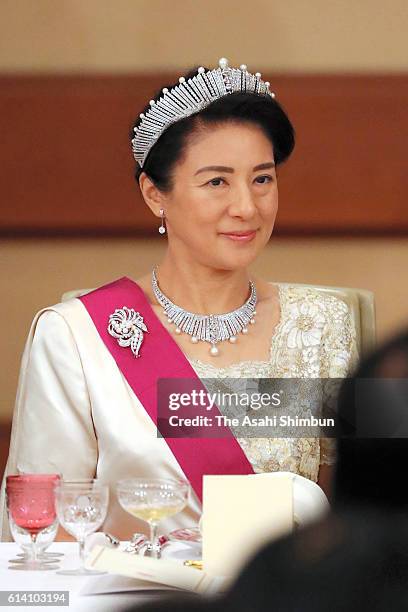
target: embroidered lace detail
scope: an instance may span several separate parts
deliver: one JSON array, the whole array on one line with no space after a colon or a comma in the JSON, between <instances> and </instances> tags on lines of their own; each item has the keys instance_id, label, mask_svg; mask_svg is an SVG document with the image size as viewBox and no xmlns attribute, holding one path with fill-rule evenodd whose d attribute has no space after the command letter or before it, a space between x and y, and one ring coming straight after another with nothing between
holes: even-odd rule
<instances>
[{"instance_id":1,"label":"embroidered lace detail","mask_svg":"<svg viewBox=\"0 0 408 612\"><path fill-rule=\"evenodd\" d=\"M356 346L355 325L347 304L334 296L322 294L311 288L286 285L279 285L281 312L281 319L271 340L269 361L244 361L233 363L225 367L220 367L191 358L190 363L200 378L344 378L355 368L358 356ZM255 472L286 471L294 472L312 480L317 481L320 464L333 464L335 460L335 441L330 439L306 438L278 438L274 439L258 438L240 439L238 441L249 459Z\"/></svg>"}]
</instances>

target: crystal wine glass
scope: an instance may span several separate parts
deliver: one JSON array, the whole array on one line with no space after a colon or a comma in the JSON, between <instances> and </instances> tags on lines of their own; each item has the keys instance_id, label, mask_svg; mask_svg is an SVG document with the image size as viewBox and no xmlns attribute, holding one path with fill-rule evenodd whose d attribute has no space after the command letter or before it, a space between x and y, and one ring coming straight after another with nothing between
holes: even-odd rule
<instances>
[{"instance_id":1,"label":"crystal wine glass","mask_svg":"<svg viewBox=\"0 0 408 612\"><path fill-rule=\"evenodd\" d=\"M46 549L54 542L58 529L58 519L52 525L44 529L38 534L36 542L37 555L37 559L43 562L56 563L65 554L56 552L47 552ZM22 553L17 553L15 558L9 559L9 563L18 564L22 564L31 558L31 552L32 548L31 539L28 533L18 527L10 515L9 516L9 525L11 534L14 540L19 544L23 551Z\"/></svg>"},{"instance_id":2,"label":"crystal wine glass","mask_svg":"<svg viewBox=\"0 0 408 612\"><path fill-rule=\"evenodd\" d=\"M119 502L125 511L136 517L148 522L150 529L150 545L149 549L152 557L160 558L160 547L157 541L157 531L160 520L179 513L187 504L190 487L189 482L182 480L133 478L121 480L117 483L117 493Z\"/></svg>"},{"instance_id":3,"label":"crystal wine glass","mask_svg":"<svg viewBox=\"0 0 408 612\"><path fill-rule=\"evenodd\" d=\"M109 488L95 479L85 479L83 480L62 480L56 488L56 508L59 521L62 526L67 532L75 537L79 545L80 567L72 570L61 570L56 573L67 575L83 575L104 573L94 570L89 570L84 567L85 557L85 538L98 529L104 521L107 513L109 494Z\"/></svg>"},{"instance_id":4,"label":"crystal wine glass","mask_svg":"<svg viewBox=\"0 0 408 612\"><path fill-rule=\"evenodd\" d=\"M54 542L58 529L58 519L50 527L43 529L37 537L36 541L37 553L37 558L44 562L57 563L64 554L60 552L50 552L46 549ZM23 551L22 553L17 553L15 558L9 559L9 563L23 563L31 557L31 551L32 547L30 535L17 526L9 514L9 525L11 534L14 540L19 544ZM31 476L19 470L17 474L8 476L9 482L13 482L18 479L22 482L22 476ZM49 476L54 479L54 473ZM59 478L62 478L62 474L58 474Z\"/></svg>"},{"instance_id":5,"label":"crystal wine glass","mask_svg":"<svg viewBox=\"0 0 408 612\"><path fill-rule=\"evenodd\" d=\"M11 475L6 478L6 486L7 506L10 526L13 539L20 545L27 554L17 565L12 566L13 569L30 570L39 570L54 569L58 567L51 565L39 555L55 538L58 523L55 510L55 486L60 480L59 474L25 474L23 475Z\"/></svg>"}]
</instances>

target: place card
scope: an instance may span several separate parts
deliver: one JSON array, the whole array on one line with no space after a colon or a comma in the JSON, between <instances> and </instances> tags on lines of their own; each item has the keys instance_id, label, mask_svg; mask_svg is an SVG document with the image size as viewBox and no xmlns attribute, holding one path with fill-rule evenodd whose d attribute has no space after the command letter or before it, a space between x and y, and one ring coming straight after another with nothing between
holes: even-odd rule
<instances>
[{"instance_id":1,"label":"place card","mask_svg":"<svg viewBox=\"0 0 408 612\"><path fill-rule=\"evenodd\" d=\"M292 473L275 477L270 473L268 478L257 478L253 475L212 475L204 476L203 491L203 516L202 523L203 545L203 568L206 573L213 576L225 576L229 579L234 578L248 560L257 550L268 542L292 531L293 527L293 490Z\"/></svg>"}]
</instances>

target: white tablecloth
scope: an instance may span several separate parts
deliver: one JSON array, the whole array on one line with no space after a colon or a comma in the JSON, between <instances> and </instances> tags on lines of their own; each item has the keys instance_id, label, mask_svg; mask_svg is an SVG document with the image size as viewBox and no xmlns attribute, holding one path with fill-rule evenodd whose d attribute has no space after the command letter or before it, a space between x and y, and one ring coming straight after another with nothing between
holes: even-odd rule
<instances>
[{"instance_id":1,"label":"white tablecloth","mask_svg":"<svg viewBox=\"0 0 408 612\"><path fill-rule=\"evenodd\" d=\"M55 570L37 571L26 571L10 569L11 565L8 561L22 551L16 543L0 543L0 591L69 591L70 599L70 606L18 606L7 608L0 607L0 610L25 610L33 612L37 610L80 612L105 612L119 611L127 607L159 597L163 597L164 591L151 592L139 591L131 591L134 583L131 579L107 574L96 576L70 576L58 575ZM60 552L65 554L59 564L61 569L69 569L77 567L79 563L78 554L78 544L69 542L55 542L49 547L48 552ZM170 558L180 562L186 559L197 559L197 551L185 544L172 542L163 550L163 557ZM91 594L83 594L84 591L94 593L101 590L111 590L111 593ZM113 592L117 590L127 589L127 592Z\"/></svg>"}]
</instances>

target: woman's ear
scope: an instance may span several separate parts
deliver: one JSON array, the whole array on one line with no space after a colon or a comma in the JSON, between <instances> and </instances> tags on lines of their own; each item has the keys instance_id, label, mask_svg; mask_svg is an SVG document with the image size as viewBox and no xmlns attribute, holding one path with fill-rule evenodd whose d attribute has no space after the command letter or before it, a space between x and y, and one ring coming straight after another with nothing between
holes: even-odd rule
<instances>
[{"instance_id":1,"label":"woman's ear","mask_svg":"<svg viewBox=\"0 0 408 612\"><path fill-rule=\"evenodd\" d=\"M149 178L145 172L142 172L139 178L139 184L142 195L146 203L152 211L155 216L160 217L160 211L163 207L164 201L164 195L155 185L153 181Z\"/></svg>"}]
</instances>

